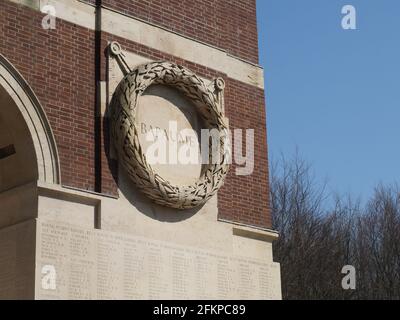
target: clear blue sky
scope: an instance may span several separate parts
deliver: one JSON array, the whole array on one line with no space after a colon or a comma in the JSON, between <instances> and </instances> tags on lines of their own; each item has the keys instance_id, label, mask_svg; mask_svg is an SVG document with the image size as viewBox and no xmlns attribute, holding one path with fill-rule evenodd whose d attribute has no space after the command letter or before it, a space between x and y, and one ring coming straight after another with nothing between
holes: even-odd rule
<instances>
[{"instance_id":1,"label":"clear blue sky","mask_svg":"<svg viewBox=\"0 0 400 320\"><path fill-rule=\"evenodd\" d=\"M293 155L297 146L301 156L312 164L316 175L322 180L327 178L329 190L352 194L365 200L372 192L374 186L380 182L387 183L400 182L400 0L394 0L257 0L260 44L260 63L265 69L269 149L270 157L275 158L282 153L287 156ZM357 9L357 30L343 30L341 26L341 8L348 3Z\"/></svg>"}]
</instances>

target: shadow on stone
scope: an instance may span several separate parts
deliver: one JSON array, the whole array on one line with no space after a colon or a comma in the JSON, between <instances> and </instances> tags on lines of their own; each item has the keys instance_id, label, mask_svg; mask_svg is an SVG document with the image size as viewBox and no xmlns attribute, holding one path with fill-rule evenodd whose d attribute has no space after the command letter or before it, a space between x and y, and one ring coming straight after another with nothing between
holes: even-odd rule
<instances>
[{"instance_id":1,"label":"shadow on stone","mask_svg":"<svg viewBox=\"0 0 400 320\"><path fill-rule=\"evenodd\" d=\"M161 206L154 203L145 195L139 191L134 182L130 180L128 175L123 167L119 165L119 187L122 194L130 203L133 206L140 212L153 219L162 222L172 223L176 223L184 221L189 219L198 213L203 207L202 206L188 210L179 210L171 208Z\"/></svg>"}]
</instances>

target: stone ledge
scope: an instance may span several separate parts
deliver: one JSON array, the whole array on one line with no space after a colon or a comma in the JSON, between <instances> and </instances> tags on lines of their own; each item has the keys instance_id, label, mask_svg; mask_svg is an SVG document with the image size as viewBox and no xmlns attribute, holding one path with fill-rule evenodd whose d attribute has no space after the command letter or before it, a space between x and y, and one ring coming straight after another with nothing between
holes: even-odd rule
<instances>
[{"instance_id":1,"label":"stone ledge","mask_svg":"<svg viewBox=\"0 0 400 320\"><path fill-rule=\"evenodd\" d=\"M232 225L233 235L246 238L268 242L272 242L278 240L279 236L279 232L270 229L247 225L239 223L232 222L227 220L219 219L218 221Z\"/></svg>"},{"instance_id":2,"label":"stone ledge","mask_svg":"<svg viewBox=\"0 0 400 320\"><path fill-rule=\"evenodd\" d=\"M102 24L101 31L135 42L140 43L155 50L167 53L174 56L206 67L226 74L230 78L264 90L264 71L262 67L253 63L227 53L225 50L201 42L161 27L111 9L102 7ZM41 6L48 5L53 5L56 10L58 18L63 20L94 31L96 26L95 17L95 6L82 1L60 0L7 0L9 1L26 6L39 11Z\"/></svg>"}]
</instances>

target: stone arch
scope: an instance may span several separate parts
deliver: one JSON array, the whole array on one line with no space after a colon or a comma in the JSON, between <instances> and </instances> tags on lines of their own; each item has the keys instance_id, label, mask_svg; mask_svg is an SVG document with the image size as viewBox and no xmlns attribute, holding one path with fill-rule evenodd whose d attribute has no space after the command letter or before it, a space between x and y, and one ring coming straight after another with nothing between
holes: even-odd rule
<instances>
[{"instance_id":1,"label":"stone arch","mask_svg":"<svg viewBox=\"0 0 400 320\"><path fill-rule=\"evenodd\" d=\"M58 153L54 137L46 115L36 96L31 88L21 75L4 56L0 55L0 164L3 162L0 168L0 192L34 181L38 181L53 184L60 184L60 174Z\"/></svg>"}]
</instances>

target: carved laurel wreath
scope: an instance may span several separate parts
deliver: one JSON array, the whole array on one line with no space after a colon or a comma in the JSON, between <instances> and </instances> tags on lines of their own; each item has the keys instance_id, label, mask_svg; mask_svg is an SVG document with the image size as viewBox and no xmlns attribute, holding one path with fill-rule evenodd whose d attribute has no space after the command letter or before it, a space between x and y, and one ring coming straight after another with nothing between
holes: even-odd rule
<instances>
[{"instance_id":1,"label":"carved laurel wreath","mask_svg":"<svg viewBox=\"0 0 400 320\"><path fill-rule=\"evenodd\" d=\"M130 177L141 191L158 204L178 209L187 209L196 207L204 204L219 190L229 169L229 164L230 151L227 147L228 139L227 131L228 127L222 109L222 101L220 93L224 90L224 81L220 79L215 80L210 87L206 86L202 79L186 68L169 62L155 62L140 66L127 74L119 84L114 94L110 105L111 117L111 135L115 145L119 160L123 165ZM198 181L194 184L189 186L179 186L173 185L154 172L152 168L148 163L139 141L138 129L136 123L136 112L139 98L148 87L157 84L172 86L184 94L196 107L199 115L208 129L216 129L220 132L219 141L220 145L219 152L219 160L216 164L211 162L207 165ZM210 158L213 152L209 151Z\"/></svg>"}]
</instances>

